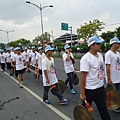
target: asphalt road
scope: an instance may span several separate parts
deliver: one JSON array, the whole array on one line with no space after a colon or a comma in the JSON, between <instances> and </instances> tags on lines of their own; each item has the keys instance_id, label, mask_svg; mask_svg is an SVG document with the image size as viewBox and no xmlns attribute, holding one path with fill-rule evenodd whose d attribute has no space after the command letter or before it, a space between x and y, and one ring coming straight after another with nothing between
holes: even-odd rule
<instances>
[{"instance_id":1,"label":"asphalt road","mask_svg":"<svg viewBox=\"0 0 120 120\"><path fill-rule=\"evenodd\" d=\"M18 82L12 77L11 77L6 73L4 73L0 71L0 120L64 120L62 119L69 120L74 120L73 113L74 107L80 103L79 95L80 91L79 86L80 85L74 86L76 93L75 95L71 94L69 88L67 88L65 92L64 91L63 96L69 100L69 104L67 105L60 105L57 97L51 94L51 92L49 92L49 100L51 103L51 105L46 105L42 102L43 88L42 81L38 82L36 78L34 78L33 73L27 73L27 71L24 75L24 81L25 85L23 89L19 88ZM63 63L61 59L55 59L55 63L57 72L57 75L59 79L65 81L65 80L67 77L64 71L63 67ZM101 120L99 113L94 103L93 104L92 106L94 110L93 115L95 118L95 120ZM112 111L109 111L110 115L112 120L120 120L120 113L116 113ZM79 60L77 60L75 64L75 65L79 70Z\"/></svg>"}]
</instances>

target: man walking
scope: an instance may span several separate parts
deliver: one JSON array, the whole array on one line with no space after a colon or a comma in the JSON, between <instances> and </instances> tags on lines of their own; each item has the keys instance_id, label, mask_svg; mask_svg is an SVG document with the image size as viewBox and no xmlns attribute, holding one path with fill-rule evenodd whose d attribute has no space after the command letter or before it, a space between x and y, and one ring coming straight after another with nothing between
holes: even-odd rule
<instances>
[{"instance_id":1,"label":"man walking","mask_svg":"<svg viewBox=\"0 0 120 120\"><path fill-rule=\"evenodd\" d=\"M102 43L104 40L99 39L97 36L92 36L94 37L89 38L88 42L88 46L90 50L84 55L80 61L80 70L81 74L80 85L80 97L83 101L86 100L91 105L93 101L94 101L96 105L101 116L102 120L111 120L109 115L108 113L106 101L106 93L104 87L104 68L103 57L99 52L101 48L100 43ZM83 104L84 105L85 105L84 101Z\"/></svg>"},{"instance_id":2,"label":"man walking","mask_svg":"<svg viewBox=\"0 0 120 120\"><path fill-rule=\"evenodd\" d=\"M120 46L120 41L116 36L114 39L113 37L110 41L110 46L111 46L110 50L106 52L105 57L106 71L106 76L107 74L106 78L108 85L112 85L113 83L114 87L119 91L120 94L120 54L117 50ZM120 112L120 108L119 108L113 111L117 112Z\"/></svg>"},{"instance_id":3,"label":"man walking","mask_svg":"<svg viewBox=\"0 0 120 120\"><path fill-rule=\"evenodd\" d=\"M58 80L56 74L54 60L51 56L52 55L52 51L55 49L53 48L49 45L45 48L46 57L43 59L42 63L43 79L44 91L43 96L43 100L46 104L50 104L49 100L48 99L48 94L49 90L52 85L55 85L55 88L54 89L58 98L60 102L60 104L67 104L68 102L68 100L63 98L63 96L61 94L58 84Z\"/></svg>"}]
</instances>

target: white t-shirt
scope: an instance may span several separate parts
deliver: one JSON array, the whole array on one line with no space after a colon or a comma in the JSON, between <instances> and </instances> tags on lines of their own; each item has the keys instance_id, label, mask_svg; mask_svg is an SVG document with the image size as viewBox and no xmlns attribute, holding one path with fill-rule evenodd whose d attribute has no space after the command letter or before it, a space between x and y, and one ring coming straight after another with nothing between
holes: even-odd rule
<instances>
[{"instance_id":1,"label":"white t-shirt","mask_svg":"<svg viewBox=\"0 0 120 120\"><path fill-rule=\"evenodd\" d=\"M36 52L32 52L34 51L30 52L29 56L31 59L31 64L34 65L36 64L36 55L39 54L35 51Z\"/></svg>"},{"instance_id":2,"label":"white t-shirt","mask_svg":"<svg viewBox=\"0 0 120 120\"><path fill-rule=\"evenodd\" d=\"M14 60L12 60L16 62L16 70L23 70L24 68L24 62L22 62L26 59L24 59L24 55L23 54L19 55L15 54L14 56Z\"/></svg>"},{"instance_id":3,"label":"white t-shirt","mask_svg":"<svg viewBox=\"0 0 120 120\"><path fill-rule=\"evenodd\" d=\"M49 60L50 67L50 71L48 73L48 77L50 81L50 83L49 85L46 81L46 78L44 74L44 70L47 70L47 60L45 59L42 60L42 69L43 75L42 73L43 77L43 85L46 86L50 86L58 82L58 80L55 73L55 67L54 60L51 56L51 60Z\"/></svg>"},{"instance_id":4,"label":"white t-shirt","mask_svg":"<svg viewBox=\"0 0 120 120\"><path fill-rule=\"evenodd\" d=\"M62 56L63 59L65 72L68 73L75 71L74 70L74 69L73 65L72 60L68 61L66 60L67 56L66 52L65 54L64 52Z\"/></svg>"},{"instance_id":5,"label":"white t-shirt","mask_svg":"<svg viewBox=\"0 0 120 120\"><path fill-rule=\"evenodd\" d=\"M30 53L33 51L29 49L28 50L27 48L27 52Z\"/></svg>"},{"instance_id":6,"label":"white t-shirt","mask_svg":"<svg viewBox=\"0 0 120 120\"><path fill-rule=\"evenodd\" d=\"M110 76L113 83L120 83L120 54L118 51L116 54L114 53L110 50L106 52L105 57L105 64L110 64ZM106 83L107 81L107 74L106 76Z\"/></svg>"},{"instance_id":7,"label":"white t-shirt","mask_svg":"<svg viewBox=\"0 0 120 120\"><path fill-rule=\"evenodd\" d=\"M29 60L29 52L24 51L23 54L27 63Z\"/></svg>"},{"instance_id":8,"label":"white t-shirt","mask_svg":"<svg viewBox=\"0 0 120 120\"><path fill-rule=\"evenodd\" d=\"M0 52L0 63L5 63L5 53L1 54Z\"/></svg>"},{"instance_id":9,"label":"white t-shirt","mask_svg":"<svg viewBox=\"0 0 120 120\"><path fill-rule=\"evenodd\" d=\"M98 55L100 57L96 57L89 52L87 53L81 58L80 63L80 71L88 72L86 77L86 81L85 88L87 89L91 89L91 90L99 88L103 86L104 82L104 68L103 57L99 52Z\"/></svg>"},{"instance_id":10,"label":"white t-shirt","mask_svg":"<svg viewBox=\"0 0 120 120\"><path fill-rule=\"evenodd\" d=\"M12 63L15 59L15 55L17 54L13 53L11 56Z\"/></svg>"},{"instance_id":11,"label":"white t-shirt","mask_svg":"<svg viewBox=\"0 0 120 120\"><path fill-rule=\"evenodd\" d=\"M41 69L42 69L42 60L44 59L45 55L44 53L40 54L39 52L36 56L36 60L38 60L38 68Z\"/></svg>"},{"instance_id":12,"label":"white t-shirt","mask_svg":"<svg viewBox=\"0 0 120 120\"><path fill-rule=\"evenodd\" d=\"M9 53L7 52L5 56L6 56L6 62L9 63L11 62L11 58L12 54L11 52Z\"/></svg>"}]
</instances>

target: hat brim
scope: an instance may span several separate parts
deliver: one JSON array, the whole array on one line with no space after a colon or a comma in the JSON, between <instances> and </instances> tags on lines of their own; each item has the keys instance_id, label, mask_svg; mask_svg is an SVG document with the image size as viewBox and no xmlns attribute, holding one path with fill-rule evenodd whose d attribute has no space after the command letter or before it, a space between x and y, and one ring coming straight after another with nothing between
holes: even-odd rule
<instances>
[{"instance_id":1,"label":"hat brim","mask_svg":"<svg viewBox=\"0 0 120 120\"><path fill-rule=\"evenodd\" d=\"M51 48L47 50L44 52L53 51L54 51L54 48Z\"/></svg>"},{"instance_id":2,"label":"hat brim","mask_svg":"<svg viewBox=\"0 0 120 120\"><path fill-rule=\"evenodd\" d=\"M118 40L117 42L115 41L113 42L111 42L110 45L115 44L113 43L117 43L120 44L120 42Z\"/></svg>"},{"instance_id":3,"label":"hat brim","mask_svg":"<svg viewBox=\"0 0 120 120\"><path fill-rule=\"evenodd\" d=\"M115 42L119 44L120 44L120 41Z\"/></svg>"},{"instance_id":4,"label":"hat brim","mask_svg":"<svg viewBox=\"0 0 120 120\"><path fill-rule=\"evenodd\" d=\"M97 43L103 43L105 41L103 40L98 39L100 40L94 42Z\"/></svg>"},{"instance_id":5,"label":"hat brim","mask_svg":"<svg viewBox=\"0 0 120 120\"><path fill-rule=\"evenodd\" d=\"M54 49L55 48L50 48L50 51L53 51Z\"/></svg>"},{"instance_id":6,"label":"hat brim","mask_svg":"<svg viewBox=\"0 0 120 120\"><path fill-rule=\"evenodd\" d=\"M65 49L67 49L72 48L70 46Z\"/></svg>"}]
</instances>

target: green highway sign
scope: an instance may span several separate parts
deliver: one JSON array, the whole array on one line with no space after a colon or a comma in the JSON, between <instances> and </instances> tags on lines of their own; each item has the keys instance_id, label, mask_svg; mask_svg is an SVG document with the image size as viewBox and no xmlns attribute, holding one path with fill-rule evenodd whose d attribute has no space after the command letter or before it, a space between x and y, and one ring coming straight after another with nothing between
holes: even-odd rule
<instances>
[{"instance_id":1,"label":"green highway sign","mask_svg":"<svg viewBox=\"0 0 120 120\"><path fill-rule=\"evenodd\" d=\"M61 30L64 30L68 31L68 23L61 23Z\"/></svg>"}]
</instances>

